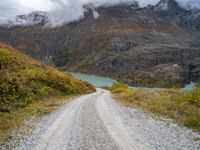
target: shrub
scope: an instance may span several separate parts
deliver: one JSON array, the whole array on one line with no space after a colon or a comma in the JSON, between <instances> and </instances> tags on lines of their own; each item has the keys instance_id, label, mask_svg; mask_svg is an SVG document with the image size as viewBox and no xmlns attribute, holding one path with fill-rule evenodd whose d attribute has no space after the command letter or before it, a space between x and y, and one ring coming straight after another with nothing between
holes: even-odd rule
<instances>
[{"instance_id":1,"label":"shrub","mask_svg":"<svg viewBox=\"0 0 200 150\"><path fill-rule=\"evenodd\" d=\"M194 105L196 105L200 107L200 84L196 84L195 88L194 89L190 94L189 92L189 102Z\"/></svg>"},{"instance_id":2,"label":"shrub","mask_svg":"<svg viewBox=\"0 0 200 150\"><path fill-rule=\"evenodd\" d=\"M128 85L124 83L116 82L114 84L113 82L112 89L120 89L118 88L123 89L128 89Z\"/></svg>"}]
</instances>

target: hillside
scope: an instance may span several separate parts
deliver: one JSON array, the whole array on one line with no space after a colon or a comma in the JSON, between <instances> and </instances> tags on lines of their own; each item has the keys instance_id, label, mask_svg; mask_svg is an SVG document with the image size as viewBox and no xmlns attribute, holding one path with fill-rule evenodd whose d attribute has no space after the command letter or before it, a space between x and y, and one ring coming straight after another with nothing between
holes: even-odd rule
<instances>
[{"instance_id":1,"label":"hillside","mask_svg":"<svg viewBox=\"0 0 200 150\"><path fill-rule=\"evenodd\" d=\"M41 22L37 22L33 25L23 26L4 26L0 27L0 41L8 43L24 52L32 57L56 67L62 67L67 70L106 76L109 76L120 81L126 82L131 85L167 87L172 86L180 86L191 81L200 81L200 67L199 63L200 55L200 44L199 40L200 34L200 10L186 10L178 5L175 0L161 0L157 5L140 8L136 5L121 5L95 8L96 18L94 15L94 9L88 6L88 10L85 14L85 17L79 21L52 28L49 28L44 25L46 19L41 19ZM36 20L39 15L42 15L38 18L46 18L45 13L38 14L37 12L34 19L34 12L29 20ZM162 6L166 6L165 10Z\"/></svg>"},{"instance_id":2,"label":"hillside","mask_svg":"<svg viewBox=\"0 0 200 150\"><path fill-rule=\"evenodd\" d=\"M93 87L87 83L73 78L72 76L64 74L52 68L42 64L28 57L14 49L4 44L0 43L0 112L8 112L14 109L22 108L32 102L37 100L41 100L43 98L61 95L71 95L87 93L94 91Z\"/></svg>"},{"instance_id":3,"label":"hillside","mask_svg":"<svg viewBox=\"0 0 200 150\"><path fill-rule=\"evenodd\" d=\"M34 116L46 114L50 112L56 108L60 105L64 104L69 98L74 96L79 95L90 93L96 90L89 84L83 81L74 78L70 75L64 74L52 68L38 62L7 45L0 43L0 123L0 146L6 141L8 140L10 132L17 127L22 124L27 120Z\"/></svg>"}]
</instances>

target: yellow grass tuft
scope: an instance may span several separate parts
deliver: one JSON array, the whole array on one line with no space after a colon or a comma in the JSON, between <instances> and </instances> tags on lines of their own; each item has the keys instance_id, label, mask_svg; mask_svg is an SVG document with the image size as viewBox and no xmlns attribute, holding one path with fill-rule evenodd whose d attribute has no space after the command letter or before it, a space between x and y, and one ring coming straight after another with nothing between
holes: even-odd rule
<instances>
[{"instance_id":1,"label":"yellow grass tuft","mask_svg":"<svg viewBox=\"0 0 200 150\"><path fill-rule=\"evenodd\" d=\"M154 113L158 115L165 116L166 116L175 120L180 124L193 129L200 131L200 85L197 85L195 89L191 92L187 93L184 93L174 89L159 91L152 92L143 90L133 90L125 88L110 88L111 91L116 99L121 103L129 107L135 107L141 109L145 111Z\"/></svg>"}]
</instances>

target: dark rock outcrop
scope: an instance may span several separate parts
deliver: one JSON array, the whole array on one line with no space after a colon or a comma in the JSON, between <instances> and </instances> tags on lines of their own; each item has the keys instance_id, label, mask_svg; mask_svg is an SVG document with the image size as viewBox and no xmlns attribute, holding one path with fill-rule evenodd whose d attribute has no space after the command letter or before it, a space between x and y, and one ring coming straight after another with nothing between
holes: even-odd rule
<instances>
[{"instance_id":1,"label":"dark rock outcrop","mask_svg":"<svg viewBox=\"0 0 200 150\"><path fill-rule=\"evenodd\" d=\"M194 81L199 81L200 79L200 57L196 58L194 60L190 61L188 65L189 65L188 69L189 67L189 75L191 80Z\"/></svg>"},{"instance_id":2,"label":"dark rock outcrop","mask_svg":"<svg viewBox=\"0 0 200 150\"><path fill-rule=\"evenodd\" d=\"M122 39L118 38L113 38L111 41L111 42L108 47L108 50L115 52L119 52L117 53L122 52L124 52L129 50L134 46L136 46L135 43L131 42L124 42Z\"/></svg>"}]
</instances>

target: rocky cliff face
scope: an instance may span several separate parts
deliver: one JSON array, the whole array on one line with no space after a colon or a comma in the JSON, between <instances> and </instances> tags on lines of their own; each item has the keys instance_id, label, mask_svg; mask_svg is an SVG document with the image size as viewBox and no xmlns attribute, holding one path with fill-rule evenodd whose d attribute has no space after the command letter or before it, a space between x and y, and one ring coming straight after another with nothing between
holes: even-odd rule
<instances>
[{"instance_id":1,"label":"rocky cliff face","mask_svg":"<svg viewBox=\"0 0 200 150\"><path fill-rule=\"evenodd\" d=\"M41 23L25 26L0 27L0 41L6 42L17 48L21 49L27 54L37 59L58 67L63 67L71 71L85 72L94 74L110 76L121 81L136 85L155 86L180 86L187 82L200 80L200 69L199 65L200 51L200 10L186 10L182 8L173 0L162 0L156 5L143 8L139 8L137 4L133 5L121 5L110 7L101 7L94 10L89 7L84 19L60 27L50 28L46 28L46 19L42 19Z\"/></svg>"}]
</instances>

